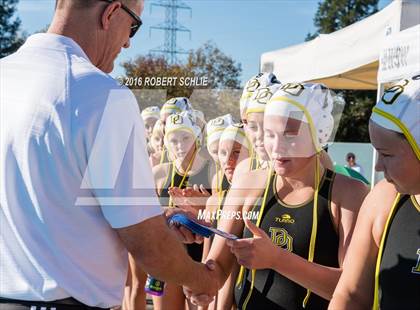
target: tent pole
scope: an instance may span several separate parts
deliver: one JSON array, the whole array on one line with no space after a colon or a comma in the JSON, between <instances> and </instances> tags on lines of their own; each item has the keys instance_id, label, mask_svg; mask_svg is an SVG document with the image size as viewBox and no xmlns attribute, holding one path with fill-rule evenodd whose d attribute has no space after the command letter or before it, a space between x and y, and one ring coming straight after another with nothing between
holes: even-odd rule
<instances>
[{"instance_id":1,"label":"tent pole","mask_svg":"<svg viewBox=\"0 0 420 310\"><path fill-rule=\"evenodd\" d=\"M372 155L372 162L371 181L371 189L374 187L376 179L376 173L375 169L377 158L377 153L376 149L372 146L373 150ZM384 89L384 84L379 82L378 83L377 94L377 98L376 102L378 102L382 96Z\"/></svg>"}]
</instances>

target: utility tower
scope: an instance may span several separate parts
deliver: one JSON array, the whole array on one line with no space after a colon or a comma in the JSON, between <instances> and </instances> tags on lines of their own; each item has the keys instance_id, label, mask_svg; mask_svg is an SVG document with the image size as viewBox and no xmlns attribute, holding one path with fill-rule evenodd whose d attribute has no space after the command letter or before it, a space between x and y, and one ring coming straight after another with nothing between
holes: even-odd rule
<instances>
[{"instance_id":1,"label":"utility tower","mask_svg":"<svg viewBox=\"0 0 420 310\"><path fill-rule=\"evenodd\" d=\"M177 32L188 32L191 40L191 31L187 28L178 22L177 18L177 14L179 9L190 10L190 19L192 15L192 11L190 7L180 0L156 0L151 3L151 13L153 7L156 6L165 8L165 21L156 25L150 27L149 34L150 36L152 29L162 30L166 32L165 33L164 44L156 48L150 50L150 52L155 53L163 53L169 62L173 64L177 62L177 54L189 54L186 50L177 47Z\"/></svg>"}]
</instances>

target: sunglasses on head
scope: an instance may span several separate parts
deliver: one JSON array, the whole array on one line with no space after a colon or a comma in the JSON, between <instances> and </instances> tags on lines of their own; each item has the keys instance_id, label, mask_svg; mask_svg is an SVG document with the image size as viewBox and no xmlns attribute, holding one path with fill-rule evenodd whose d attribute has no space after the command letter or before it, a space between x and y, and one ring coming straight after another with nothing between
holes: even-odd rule
<instances>
[{"instance_id":1,"label":"sunglasses on head","mask_svg":"<svg viewBox=\"0 0 420 310\"><path fill-rule=\"evenodd\" d=\"M125 5L123 3L119 3L121 4L121 8L134 19L134 24L131 25L130 29L130 33L129 37L131 38L134 37L134 36L139 29L143 23L140 17L136 15L136 13L130 9ZM116 1L114 0L99 0L101 1L109 3L112 3Z\"/></svg>"}]
</instances>

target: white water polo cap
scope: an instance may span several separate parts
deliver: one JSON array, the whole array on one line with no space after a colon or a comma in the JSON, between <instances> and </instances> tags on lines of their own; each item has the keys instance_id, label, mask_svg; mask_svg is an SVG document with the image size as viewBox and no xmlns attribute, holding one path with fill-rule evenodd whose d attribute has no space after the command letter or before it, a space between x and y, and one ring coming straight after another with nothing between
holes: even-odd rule
<instances>
[{"instance_id":1,"label":"white water polo cap","mask_svg":"<svg viewBox=\"0 0 420 310\"><path fill-rule=\"evenodd\" d=\"M295 119L307 123L309 126L314 144L318 152L321 151L322 146L326 145L330 138L334 129L334 120L332 113L334 102L333 96L330 90L322 84L314 83L288 83L281 86L272 97L266 106L265 112L265 116L280 116Z\"/></svg>"},{"instance_id":2,"label":"white water polo cap","mask_svg":"<svg viewBox=\"0 0 420 310\"><path fill-rule=\"evenodd\" d=\"M199 123L203 124L203 127L206 123L206 121L204 113L200 110L197 110L193 109L192 111L192 115L193 114L195 118L195 121L198 125Z\"/></svg>"},{"instance_id":3,"label":"white water polo cap","mask_svg":"<svg viewBox=\"0 0 420 310\"><path fill-rule=\"evenodd\" d=\"M262 87L268 87L274 84L280 84L276 77L273 73L259 73L248 80L244 87L242 95L240 99L240 114L241 116L245 114L247 110L249 101L256 90Z\"/></svg>"},{"instance_id":4,"label":"white water polo cap","mask_svg":"<svg viewBox=\"0 0 420 310\"><path fill-rule=\"evenodd\" d=\"M201 136L201 130L199 126L195 123L194 119L194 115L190 112L184 111L184 112L173 114L167 117L166 121L165 130L165 142L164 140L165 145L169 145L168 140L168 135L176 131L184 131L188 132L193 135L198 146L200 146Z\"/></svg>"},{"instance_id":5,"label":"white water polo cap","mask_svg":"<svg viewBox=\"0 0 420 310\"><path fill-rule=\"evenodd\" d=\"M188 98L184 97L176 97L170 99L164 103L160 112L161 114L162 115L167 114L171 114L180 113L184 111L192 111L192 106Z\"/></svg>"},{"instance_id":6,"label":"white water polo cap","mask_svg":"<svg viewBox=\"0 0 420 310\"><path fill-rule=\"evenodd\" d=\"M261 87L256 90L248 102L246 111L246 115L250 114L251 113L264 113L266 105L267 105L268 101L272 98L274 93L281 87L281 83L275 83L266 87Z\"/></svg>"},{"instance_id":7,"label":"white water polo cap","mask_svg":"<svg viewBox=\"0 0 420 310\"><path fill-rule=\"evenodd\" d=\"M420 161L420 74L400 80L399 82L386 89L384 93L379 101L372 110L371 121L384 128L404 134L405 137L409 143L417 157Z\"/></svg>"},{"instance_id":8,"label":"white water polo cap","mask_svg":"<svg viewBox=\"0 0 420 310\"><path fill-rule=\"evenodd\" d=\"M220 138L219 143L223 141L227 141L228 140L237 142L249 150L251 150L251 145L245 133L242 123L234 123L225 128Z\"/></svg>"},{"instance_id":9,"label":"white water polo cap","mask_svg":"<svg viewBox=\"0 0 420 310\"><path fill-rule=\"evenodd\" d=\"M159 107L155 106L150 106L146 108L140 113L144 121L145 120L149 118L159 119L160 117L160 111Z\"/></svg>"},{"instance_id":10,"label":"white water polo cap","mask_svg":"<svg viewBox=\"0 0 420 310\"><path fill-rule=\"evenodd\" d=\"M208 146L215 142L219 140L223 132L229 125L233 124L233 119L230 113L216 118L209 121L206 126L207 140L207 146Z\"/></svg>"}]
</instances>

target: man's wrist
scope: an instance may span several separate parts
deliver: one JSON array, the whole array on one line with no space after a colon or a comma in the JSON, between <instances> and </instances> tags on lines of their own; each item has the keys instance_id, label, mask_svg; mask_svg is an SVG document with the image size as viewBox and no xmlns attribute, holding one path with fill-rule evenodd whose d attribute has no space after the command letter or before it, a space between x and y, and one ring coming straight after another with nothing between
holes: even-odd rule
<instances>
[{"instance_id":1,"label":"man's wrist","mask_svg":"<svg viewBox=\"0 0 420 310\"><path fill-rule=\"evenodd\" d=\"M196 267L197 272L191 279L192 283L190 288L196 293L202 294L203 293L208 293L209 287L214 287L215 285L214 284L216 280L214 276L211 273L215 272L211 270L204 264L202 263L195 262L197 269Z\"/></svg>"}]
</instances>

